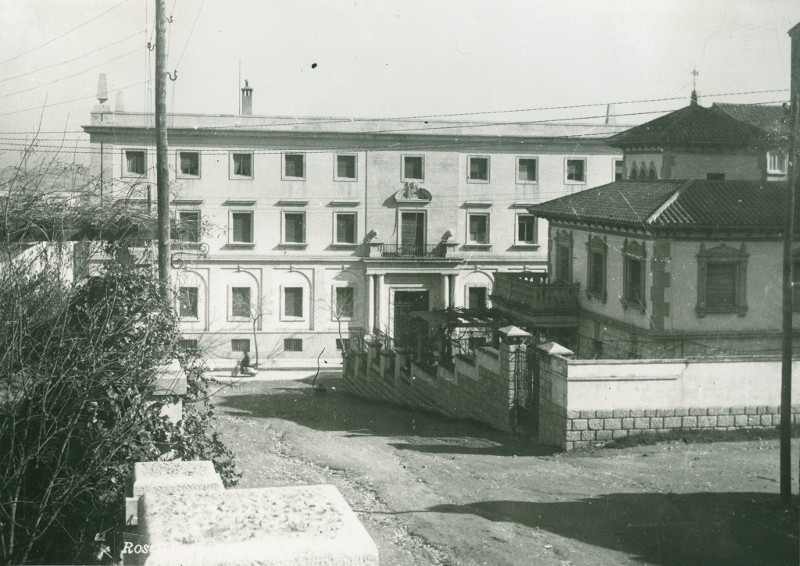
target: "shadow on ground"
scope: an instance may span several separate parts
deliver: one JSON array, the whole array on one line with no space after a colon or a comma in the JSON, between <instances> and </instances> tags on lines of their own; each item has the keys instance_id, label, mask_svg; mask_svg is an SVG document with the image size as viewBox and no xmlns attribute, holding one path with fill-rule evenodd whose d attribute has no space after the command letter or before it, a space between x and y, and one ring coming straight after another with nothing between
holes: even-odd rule
<instances>
[{"instance_id":1,"label":"shadow on ground","mask_svg":"<svg viewBox=\"0 0 800 566\"><path fill-rule=\"evenodd\" d=\"M425 512L471 514L493 521L512 522L532 529L539 528L566 537L594 545L628 553L644 562L665 565L795 565L799 564L797 499L791 512L781 510L778 497L770 494L744 492L740 493L694 493L684 494L616 493L568 502L485 501L462 505L440 505L429 508Z\"/></svg>"},{"instance_id":2,"label":"shadow on ground","mask_svg":"<svg viewBox=\"0 0 800 566\"><path fill-rule=\"evenodd\" d=\"M316 383L325 387L325 392L313 391L310 379L296 381L245 383L233 390L225 390L215 396L214 403L218 410L230 415L242 414L253 417L284 419L319 431L341 431L352 437L365 435L395 438L401 441L391 445L398 449L429 453L510 456L535 456L552 454L554 449L533 444L528 437L506 434L475 422L450 419L439 415L404 408L391 404L359 398L339 389L342 380L332 377L339 374L322 373Z\"/></svg>"}]
</instances>

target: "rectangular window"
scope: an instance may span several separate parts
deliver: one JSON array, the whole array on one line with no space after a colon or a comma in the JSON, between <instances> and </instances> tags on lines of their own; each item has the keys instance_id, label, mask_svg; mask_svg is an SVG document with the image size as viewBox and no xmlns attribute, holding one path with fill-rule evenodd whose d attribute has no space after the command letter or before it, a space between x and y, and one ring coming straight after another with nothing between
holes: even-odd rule
<instances>
[{"instance_id":1,"label":"rectangular window","mask_svg":"<svg viewBox=\"0 0 800 566\"><path fill-rule=\"evenodd\" d=\"M250 352L250 339L231 339L231 349L233 352L246 353Z\"/></svg>"},{"instance_id":2,"label":"rectangular window","mask_svg":"<svg viewBox=\"0 0 800 566\"><path fill-rule=\"evenodd\" d=\"M336 171L335 180L356 180L357 160L356 155L336 155Z\"/></svg>"},{"instance_id":3,"label":"rectangular window","mask_svg":"<svg viewBox=\"0 0 800 566\"><path fill-rule=\"evenodd\" d=\"M199 152L180 151L179 154L179 170L181 175L185 176L196 177L200 176L200 156Z\"/></svg>"},{"instance_id":4,"label":"rectangular window","mask_svg":"<svg viewBox=\"0 0 800 566\"><path fill-rule=\"evenodd\" d=\"M767 172L770 174L787 174L787 156L785 153L778 151L769 151L767 154Z\"/></svg>"},{"instance_id":5,"label":"rectangular window","mask_svg":"<svg viewBox=\"0 0 800 566\"><path fill-rule=\"evenodd\" d=\"M486 303L487 291L485 287L470 287L468 290L468 308L471 310L484 310L486 307Z\"/></svg>"},{"instance_id":6,"label":"rectangular window","mask_svg":"<svg viewBox=\"0 0 800 566\"><path fill-rule=\"evenodd\" d=\"M179 316L182 318L198 318L198 287L180 287L178 299L179 301Z\"/></svg>"},{"instance_id":7,"label":"rectangular window","mask_svg":"<svg viewBox=\"0 0 800 566\"><path fill-rule=\"evenodd\" d=\"M346 212L348 213L338 212L335 215L335 243L340 244L356 244L356 213Z\"/></svg>"},{"instance_id":8,"label":"rectangular window","mask_svg":"<svg viewBox=\"0 0 800 566\"><path fill-rule=\"evenodd\" d=\"M645 303L644 291L645 287L644 277L645 273L644 260L626 256L624 259L625 263L625 274L623 294L623 298L627 303L644 307Z\"/></svg>"},{"instance_id":9,"label":"rectangular window","mask_svg":"<svg viewBox=\"0 0 800 566\"><path fill-rule=\"evenodd\" d=\"M624 161L621 159L613 159L613 172L615 181L620 181L624 179Z\"/></svg>"},{"instance_id":10,"label":"rectangular window","mask_svg":"<svg viewBox=\"0 0 800 566\"><path fill-rule=\"evenodd\" d=\"M488 214L468 214L469 226L468 243L483 245L489 243L489 218Z\"/></svg>"},{"instance_id":11,"label":"rectangular window","mask_svg":"<svg viewBox=\"0 0 800 566\"><path fill-rule=\"evenodd\" d=\"M232 178L253 178L253 153L232 153Z\"/></svg>"},{"instance_id":12,"label":"rectangular window","mask_svg":"<svg viewBox=\"0 0 800 566\"><path fill-rule=\"evenodd\" d=\"M725 173L707 173L707 180L725 180Z\"/></svg>"},{"instance_id":13,"label":"rectangular window","mask_svg":"<svg viewBox=\"0 0 800 566\"><path fill-rule=\"evenodd\" d=\"M424 212L401 212L400 248L399 251L400 255L421 257L426 254L425 237L426 239L426 218Z\"/></svg>"},{"instance_id":14,"label":"rectangular window","mask_svg":"<svg viewBox=\"0 0 800 566\"><path fill-rule=\"evenodd\" d=\"M198 349L198 339L180 339L178 344L180 349L184 351L193 351Z\"/></svg>"},{"instance_id":15,"label":"rectangular window","mask_svg":"<svg viewBox=\"0 0 800 566\"><path fill-rule=\"evenodd\" d=\"M403 169L402 176L404 181L420 181L424 180L424 160L423 156L403 156Z\"/></svg>"},{"instance_id":16,"label":"rectangular window","mask_svg":"<svg viewBox=\"0 0 800 566\"><path fill-rule=\"evenodd\" d=\"M469 165L468 181L476 181L489 182L489 157L473 157L468 157Z\"/></svg>"},{"instance_id":17,"label":"rectangular window","mask_svg":"<svg viewBox=\"0 0 800 566\"><path fill-rule=\"evenodd\" d=\"M125 150L125 175L144 175L146 170L146 154L144 150Z\"/></svg>"},{"instance_id":18,"label":"rectangular window","mask_svg":"<svg viewBox=\"0 0 800 566\"><path fill-rule=\"evenodd\" d=\"M302 179L305 177L304 158L304 154L284 154L284 179Z\"/></svg>"},{"instance_id":19,"label":"rectangular window","mask_svg":"<svg viewBox=\"0 0 800 566\"><path fill-rule=\"evenodd\" d=\"M284 315L287 317L303 318L303 287L288 287L284 289Z\"/></svg>"},{"instance_id":20,"label":"rectangular window","mask_svg":"<svg viewBox=\"0 0 800 566\"><path fill-rule=\"evenodd\" d=\"M336 350L338 351L349 350L349 347L350 339L346 338L345 339L341 339L337 338L335 342L336 344Z\"/></svg>"},{"instance_id":21,"label":"rectangular window","mask_svg":"<svg viewBox=\"0 0 800 566\"><path fill-rule=\"evenodd\" d=\"M334 319L345 318L352 318L354 313L354 287L336 287L335 292Z\"/></svg>"},{"instance_id":22,"label":"rectangular window","mask_svg":"<svg viewBox=\"0 0 800 566\"><path fill-rule=\"evenodd\" d=\"M567 182L582 183L586 183L586 160L582 158L567 158L565 166L566 171L566 175L565 177Z\"/></svg>"},{"instance_id":23,"label":"rectangular window","mask_svg":"<svg viewBox=\"0 0 800 566\"><path fill-rule=\"evenodd\" d=\"M305 243L305 213L301 212L284 212L284 243Z\"/></svg>"},{"instance_id":24,"label":"rectangular window","mask_svg":"<svg viewBox=\"0 0 800 566\"><path fill-rule=\"evenodd\" d=\"M200 241L201 228L200 221L200 211L179 211L179 239L184 242L193 242L195 243Z\"/></svg>"},{"instance_id":25,"label":"rectangular window","mask_svg":"<svg viewBox=\"0 0 800 566\"><path fill-rule=\"evenodd\" d=\"M253 243L253 212L231 212L232 226L232 243Z\"/></svg>"},{"instance_id":26,"label":"rectangular window","mask_svg":"<svg viewBox=\"0 0 800 566\"><path fill-rule=\"evenodd\" d=\"M231 290L231 313L232 317L245 318L249 318L251 314L251 291L250 287L233 287Z\"/></svg>"},{"instance_id":27,"label":"rectangular window","mask_svg":"<svg viewBox=\"0 0 800 566\"><path fill-rule=\"evenodd\" d=\"M730 262L722 263L714 263L708 262L706 268L706 306L710 308L722 308L735 307L737 304L737 277L738 265Z\"/></svg>"},{"instance_id":28,"label":"rectangular window","mask_svg":"<svg viewBox=\"0 0 800 566\"><path fill-rule=\"evenodd\" d=\"M556 262L556 281L560 283L571 283L571 267L572 255L571 248L567 245L557 245Z\"/></svg>"},{"instance_id":29,"label":"rectangular window","mask_svg":"<svg viewBox=\"0 0 800 566\"><path fill-rule=\"evenodd\" d=\"M288 338L284 340L284 351L291 352L303 352L303 340L294 338Z\"/></svg>"},{"instance_id":30,"label":"rectangular window","mask_svg":"<svg viewBox=\"0 0 800 566\"><path fill-rule=\"evenodd\" d=\"M538 181L538 158L521 158L517 158L517 183L534 183Z\"/></svg>"},{"instance_id":31,"label":"rectangular window","mask_svg":"<svg viewBox=\"0 0 800 566\"><path fill-rule=\"evenodd\" d=\"M735 313L740 316L745 316L748 310L746 292L746 269L749 254L745 250L743 245L738 249L723 244L710 249L701 248L701 252L697 255L698 265L698 295L696 311L700 318L710 314L725 313Z\"/></svg>"},{"instance_id":32,"label":"rectangular window","mask_svg":"<svg viewBox=\"0 0 800 566\"><path fill-rule=\"evenodd\" d=\"M536 220L535 216L527 214L517 215L517 244L535 244L537 240Z\"/></svg>"},{"instance_id":33,"label":"rectangular window","mask_svg":"<svg viewBox=\"0 0 800 566\"><path fill-rule=\"evenodd\" d=\"M590 251L589 254L588 279L587 286L587 290L596 294L603 294L605 291L605 254L598 251Z\"/></svg>"}]
</instances>

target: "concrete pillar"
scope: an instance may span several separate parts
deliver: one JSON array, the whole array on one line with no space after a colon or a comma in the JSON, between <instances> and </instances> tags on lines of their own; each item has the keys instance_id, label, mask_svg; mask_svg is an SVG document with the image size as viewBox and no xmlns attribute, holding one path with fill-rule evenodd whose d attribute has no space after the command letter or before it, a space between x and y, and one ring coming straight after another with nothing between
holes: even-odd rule
<instances>
[{"instance_id":1,"label":"concrete pillar","mask_svg":"<svg viewBox=\"0 0 800 566\"><path fill-rule=\"evenodd\" d=\"M374 275L367 275L368 285L367 310L367 316L365 332L368 334L372 333L372 330L375 325L375 286Z\"/></svg>"},{"instance_id":2,"label":"concrete pillar","mask_svg":"<svg viewBox=\"0 0 800 566\"><path fill-rule=\"evenodd\" d=\"M509 410L515 409L517 400L517 382L518 372L523 371L524 367L522 366L524 353L526 349L525 341L532 336L529 333L515 326L507 326L499 330L500 336L499 361L501 378L507 381L507 398ZM514 416L509 412L509 420Z\"/></svg>"},{"instance_id":3,"label":"concrete pillar","mask_svg":"<svg viewBox=\"0 0 800 566\"><path fill-rule=\"evenodd\" d=\"M375 320L375 326L382 331L386 331L384 323L387 315L383 312L382 305L388 304L384 282L385 277L383 274L379 274L375 276L376 278L375 285L376 289ZM386 332L390 334L392 332Z\"/></svg>"},{"instance_id":4,"label":"concrete pillar","mask_svg":"<svg viewBox=\"0 0 800 566\"><path fill-rule=\"evenodd\" d=\"M446 274L441 274L442 282L442 289L443 305L444 309L448 309L452 306L451 299L451 295L450 276Z\"/></svg>"}]
</instances>

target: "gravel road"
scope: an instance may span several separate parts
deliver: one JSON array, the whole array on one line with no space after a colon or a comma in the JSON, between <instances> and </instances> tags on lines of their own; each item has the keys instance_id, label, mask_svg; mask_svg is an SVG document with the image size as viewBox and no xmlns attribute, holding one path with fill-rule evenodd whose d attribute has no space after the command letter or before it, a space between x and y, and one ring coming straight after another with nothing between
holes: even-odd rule
<instances>
[{"instance_id":1,"label":"gravel road","mask_svg":"<svg viewBox=\"0 0 800 566\"><path fill-rule=\"evenodd\" d=\"M628 564L757 565L800 563L798 548L798 512L782 512L778 504L778 442L773 440L706 444L670 443L618 450L596 448L565 454L474 424L360 399L342 392L336 374L321 376L327 392L313 392L309 381L279 380L222 385L214 397L222 437L237 456L238 469L244 473L239 487L253 487L329 483L335 485L349 502L377 544L383 565L624 565ZM798 440L793 441L793 460L797 463ZM793 491L798 491L796 468Z\"/></svg>"}]
</instances>

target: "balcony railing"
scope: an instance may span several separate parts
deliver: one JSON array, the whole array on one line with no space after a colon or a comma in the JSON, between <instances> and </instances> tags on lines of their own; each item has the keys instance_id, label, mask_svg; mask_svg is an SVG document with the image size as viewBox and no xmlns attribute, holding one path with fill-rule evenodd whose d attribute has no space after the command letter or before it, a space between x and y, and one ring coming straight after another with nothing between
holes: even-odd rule
<instances>
[{"instance_id":1,"label":"balcony railing","mask_svg":"<svg viewBox=\"0 0 800 566\"><path fill-rule=\"evenodd\" d=\"M537 313L574 313L578 311L578 295L579 285L568 283L547 283L545 274L525 272L526 273L496 273L493 291L493 296L503 301Z\"/></svg>"},{"instance_id":2,"label":"balcony railing","mask_svg":"<svg viewBox=\"0 0 800 566\"><path fill-rule=\"evenodd\" d=\"M417 245L413 244L380 244L380 253L382 257L398 257L421 258L441 258L446 257L446 246L441 244Z\"/></svg>"}]
</instances>

